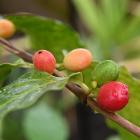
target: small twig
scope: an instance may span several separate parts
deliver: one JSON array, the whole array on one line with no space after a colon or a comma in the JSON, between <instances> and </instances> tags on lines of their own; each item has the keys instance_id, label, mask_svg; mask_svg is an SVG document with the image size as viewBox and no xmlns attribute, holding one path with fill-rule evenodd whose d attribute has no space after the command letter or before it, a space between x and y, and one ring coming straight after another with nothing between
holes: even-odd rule
<instances>
[{"instance_id":1,"label":"small twig","mask_svg":"<svg viewBox=\"0 0 140 140\"><path fill-rule=\"evenodd\" d=\"M0 38L0 44L3 45L4 48L8 51L18 56L28 62L32 62L32 55L31 54L24 51L20 50L16 48L6 40L2 38Z\"/></svg>"},{"instance_id":2,"label":"small twig","mask_svg":"<svg viewBox=\"0 0 140 140\"><path fill-rule=\"evenodd\" d=\"M115 122L121 126L122 127L126 129L130 132L139 137L140 137L140 127L139 127L132 123L127 120L119 115L114 113L107 112L104 110L103 110L98 106L96 101L90 97L88 95L85 91L74 83L68 83L66 86L69 90L73 92L76 96L80 98L80 100L88 105L92 110L94 109L96 110L107 118ZM22 51L18 49L13 46L7 41L1 38L0 39L0 43L5 49L14 54L20 57L21 59L22 57L25 61L32 62L32 55L24 51ZM59 71L55 70L54 74L57 76L63 76Z\"/></svg>"}]
</instances>

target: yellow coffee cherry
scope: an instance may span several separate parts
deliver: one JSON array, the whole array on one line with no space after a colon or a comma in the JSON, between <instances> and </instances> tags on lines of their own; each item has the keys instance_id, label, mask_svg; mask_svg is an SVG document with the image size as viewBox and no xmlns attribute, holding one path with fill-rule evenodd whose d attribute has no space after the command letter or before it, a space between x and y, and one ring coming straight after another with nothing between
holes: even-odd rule
<instances>
[{"instance_id":1,"label":"yellow coffee cherry","mask_svg":"<svg viewBox=\"0 0 140 140\"><path fill-rule=\"evenodd\" d=\"M63 61L63 64L66 69L77 72L80 71L84 70L85 69L90 66L90 65L92 62L92 55L90 51L86 49L80 48L76 49L75 49L68 53L65 57Z\"/></svg>"}]
</instances>

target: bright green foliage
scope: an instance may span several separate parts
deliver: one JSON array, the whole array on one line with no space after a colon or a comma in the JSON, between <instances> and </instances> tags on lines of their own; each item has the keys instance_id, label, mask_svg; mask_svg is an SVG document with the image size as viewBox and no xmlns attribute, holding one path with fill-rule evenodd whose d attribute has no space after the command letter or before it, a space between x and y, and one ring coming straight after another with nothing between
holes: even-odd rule
<instances>
[{"instance_id":1,"label":"bright green foliage","mask_svg":"<svg viewBox=\"0 0 140 140\"><path fill-rule=\"evenodd\" d=\"M129 91L129 102L127 106L121 111L118 113L120 114L125 118L127 119L133 123L139 126L140 126L140 109L139 105L140 101L140 80L137 80L130 75L126 69L127 68L121 67L120 70L120 74L118 80L122 82L123 82L128 85ZM112 122L109 122L109 124L118 130L118 131L121 135L122 140L139 140L139 138L133 135L126 130L116 124Z\"/></svg>"},{"instance_id":2,"label":"bright green foliage","mask_svg":"<svg viewBox=\"0 0 140 140\"><path fill-rule=\"evenodd\" d=\"M63 117L58 111L52 109L51 107L44 103L40 103L42 104L37 104L37 105L28 110L27 111L24 116L23 123L23 127L25 134L27 138L27 139L32 140L66 140L68 135L68 130L65 119Z\"/></svg>"},{"instance_id":3,"label":"bright green foliage","mask_svg":"<svg viewBox=\"0 0 140 140\"><path fill-rule=\"evenodd\" d=\"M5 17L7 18L14 22L15 25L17 29L22 31L27 35L30 37L32 46L35 50L41 49L45 49L51 51L55 56L57 61L63 62L62 61L63 56L62 51L65 50L71 50L75 48L79 48L84 47L84 46L81 42L79 37L77 33L72 30L69 26L65 25L59 21L51 20L51 19L33 15L27 14L19 14L15 15Z\"/></svg>"}]
</instances>

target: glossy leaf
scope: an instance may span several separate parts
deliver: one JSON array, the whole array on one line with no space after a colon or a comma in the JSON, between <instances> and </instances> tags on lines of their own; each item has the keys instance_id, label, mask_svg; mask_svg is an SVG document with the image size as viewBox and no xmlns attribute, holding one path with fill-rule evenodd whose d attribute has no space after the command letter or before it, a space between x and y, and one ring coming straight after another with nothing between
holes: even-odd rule
<instances>
[{"instance_id":1,"label":"glossy leaf","mask_svg":"<svg viewBox=\"0 0 140 140\"><path fill-rule=\"evenodd\" d=\"M7 113L10 111L11 111L27 107L31 105L37 101L42 95L48 91L53 90L59 90L63 89L65 85L68 81L68 78L61 78L52 76L46 73L34 71L30 71L32 72L27 73L22 76L17 80L11 84L5 87L0 90L0 118L1 118Z\"/></svg>"}]
</instances>

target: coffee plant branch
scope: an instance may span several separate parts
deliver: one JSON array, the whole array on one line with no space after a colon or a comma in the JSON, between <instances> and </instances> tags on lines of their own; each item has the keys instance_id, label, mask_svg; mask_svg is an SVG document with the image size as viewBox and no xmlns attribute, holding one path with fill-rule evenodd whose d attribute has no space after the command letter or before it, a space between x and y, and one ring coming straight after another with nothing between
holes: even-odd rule
<instances>
[{"instance_id":1,"label":"coffee plant branch","mask_svg":"<svg viewBox=\"0 0 140 140\"><path fill-rule=\"evenodd\" d=\"M67 84L66 87L67 88L75 94L79 99L93 110L95 110L102 114L104 116L108 119L109 119L115 122L121 126L122 127L126 129L130 132L139 137L140 137L140 127L139 127L132 123L127 120L119 115L115 113L111 113L101 109L97 104L97 103L94 99L87 95L89 94L87 93L80 87L75 83L70 82L70 83ZM31 62L32 64L32 55L24 51L18 49L14 47L11 43L6 40L2 38L0 38L0 43L3 48L12 53L18 56L24 60L28 62ZM54 75L56 76L60 76L58 77L64 76L57 70L55 70Z\"/></svg>"}]
</instances>

